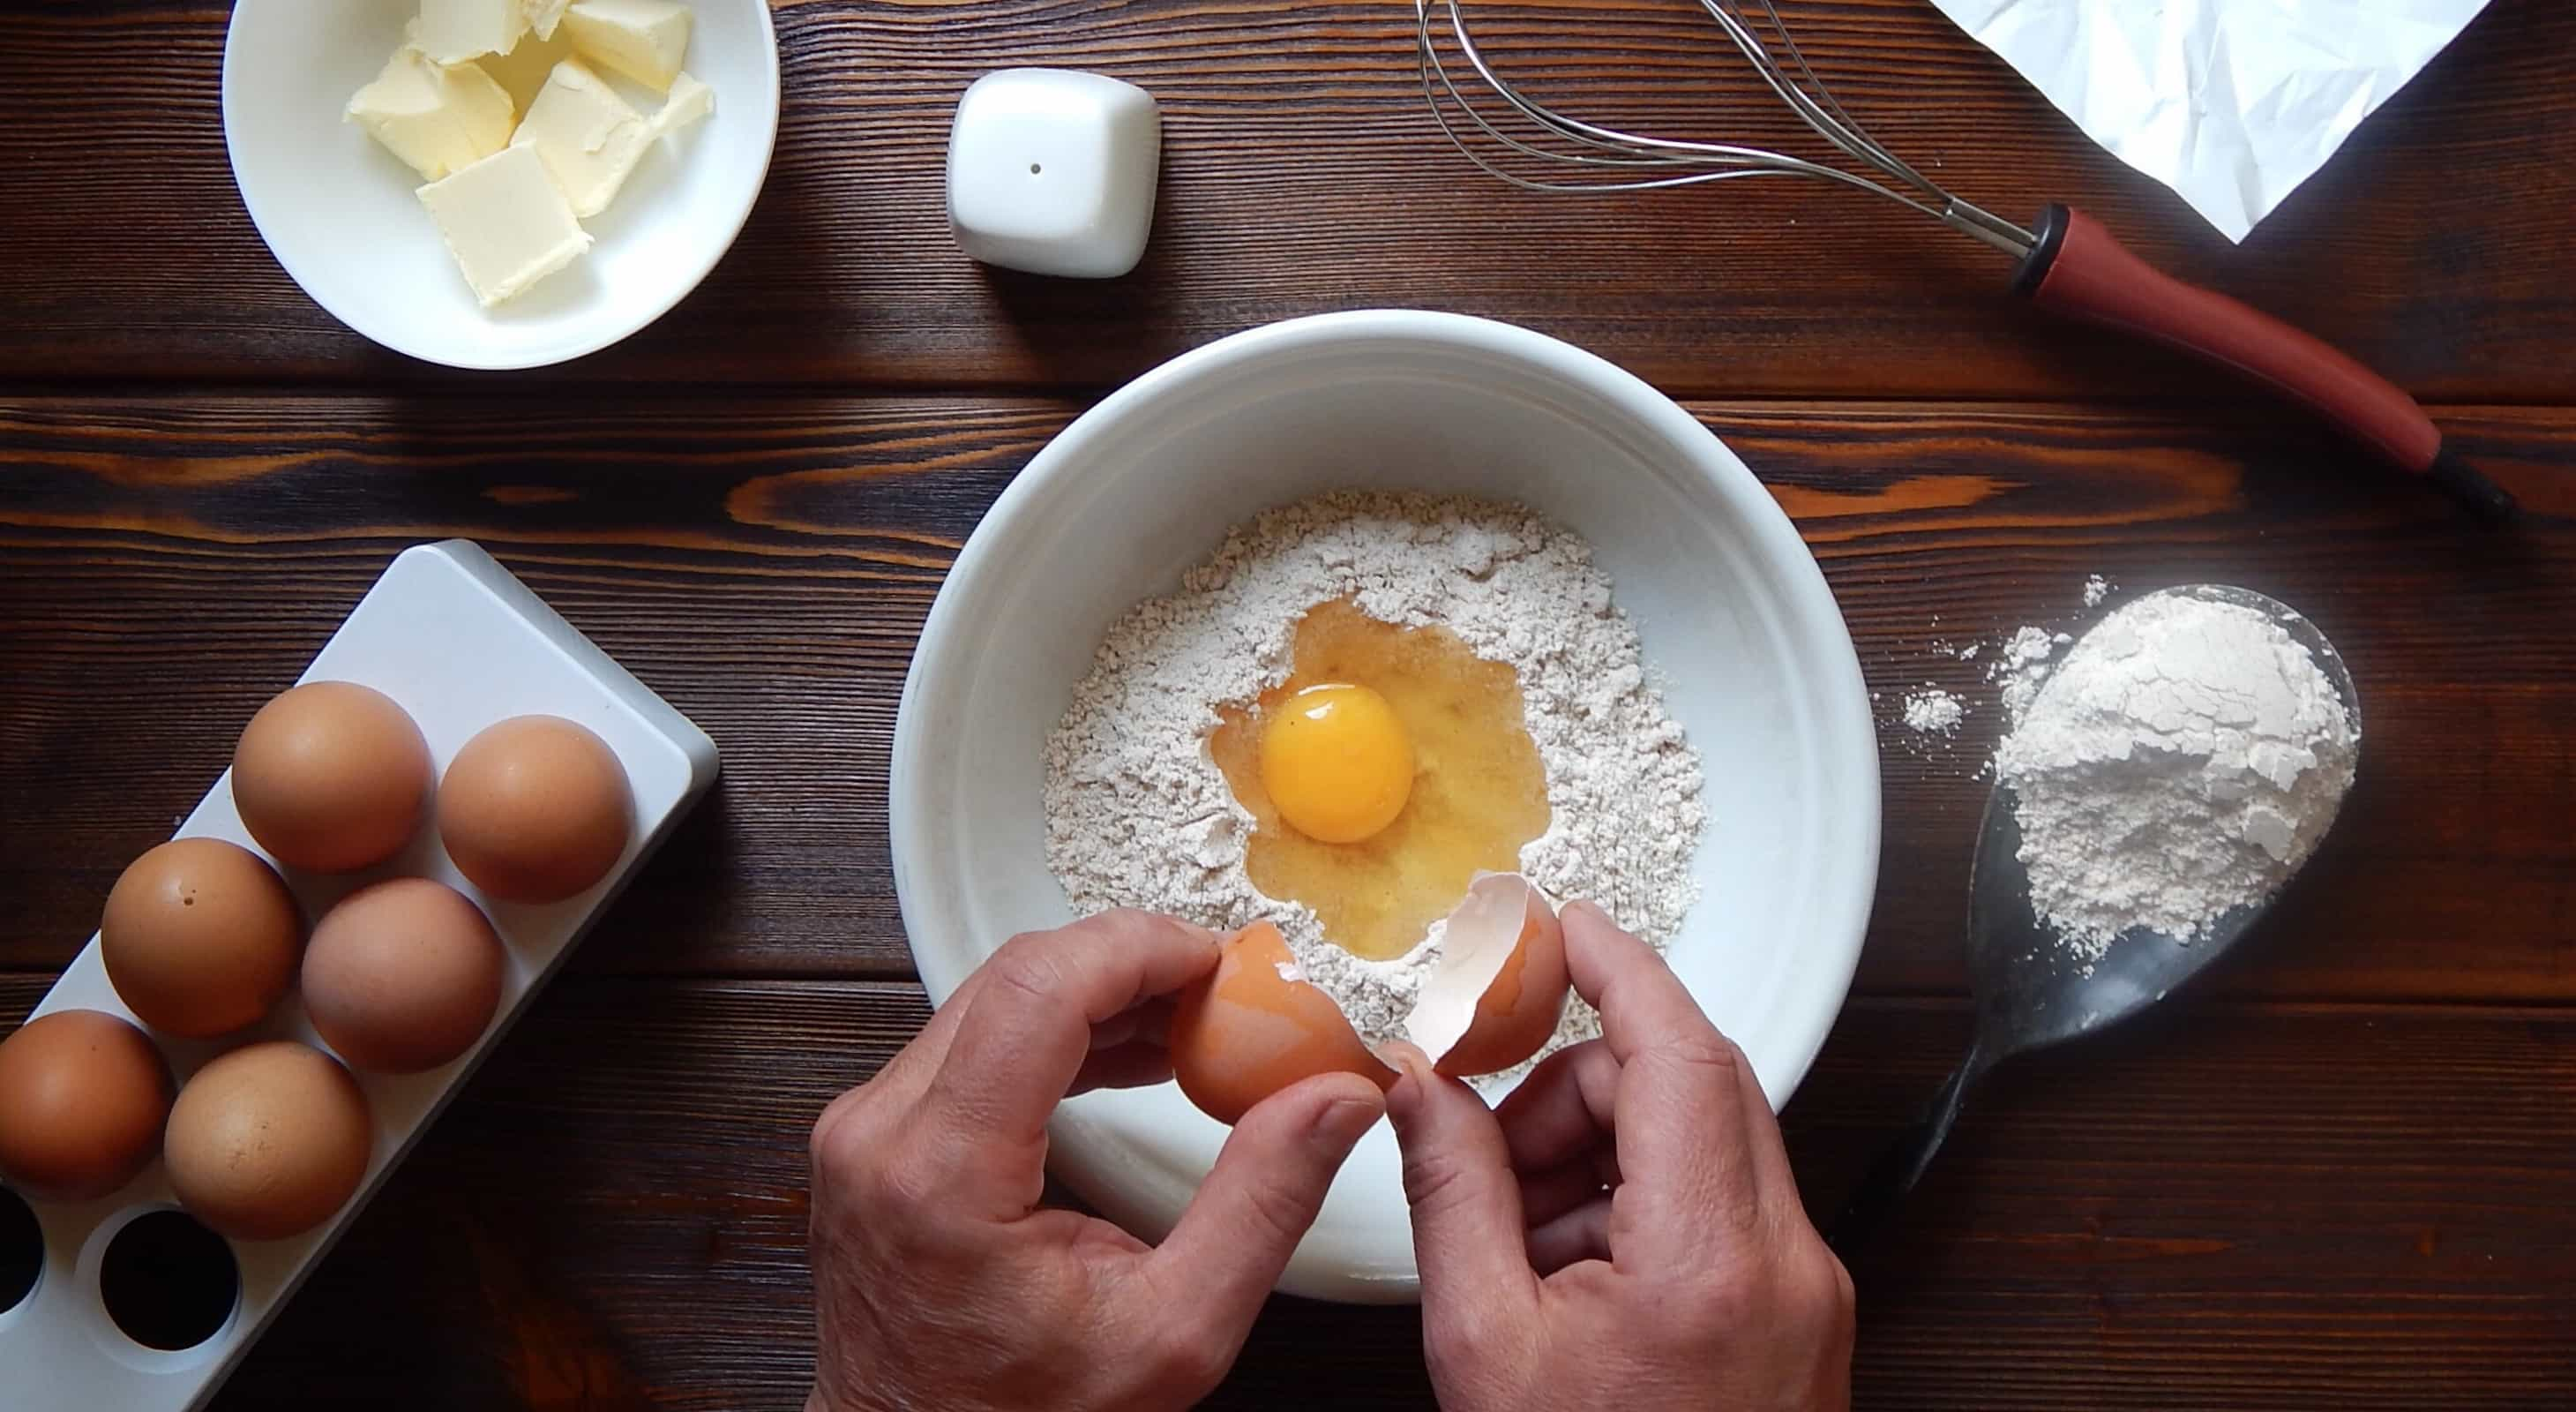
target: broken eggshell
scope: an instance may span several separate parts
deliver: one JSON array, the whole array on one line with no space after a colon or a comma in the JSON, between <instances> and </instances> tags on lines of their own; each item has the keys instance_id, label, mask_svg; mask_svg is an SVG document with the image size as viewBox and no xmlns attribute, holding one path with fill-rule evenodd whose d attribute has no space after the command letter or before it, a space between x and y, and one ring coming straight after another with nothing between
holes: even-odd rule
<instances>
[{"instance_id":1,"label":"broken eggshell","mask_svg":"<svg viewBox=\"0 0 2576 1412\"><path fill-rule=\"evenodd\" d=\"M1263 921L1246 928L1225 942L1215 972L1178 996L1167 1042L1177 1082L1196 1107L1222 1122L1233 1124L1261 1100L1317 1073L1351 1072L1390 1088L1399 1075L1369 1050L1331 995L1307 981L1277 927ZM1509 1068L1536 1053L1555 1032L1568 983L1561 931L1547 896L1517 874L1479 874L1459 907L1441 923L1442 957L1425 979L1403 1032L1448 1076L1474 1076Z\"/></svg>"},{"instance_id":2,"label":"broken eggshell","mask_svg":"<svg viewBox=\"0 0 2576 1412\"><path fill-rule=\"evenodd\" d=\"M1387 1089L1398 1075L1372 1054L1330 995L1306 981L1281 933L1270 923L1260 921L1225 942L1215 972L1178 996L1167 1040L1175 1076L1187 1098L1220 1123L1234 1124L1259 1101L1304 1079L1331 1071L1360 1074Z\"/></svg>"},{"instance_id":3,"label":"broken eggshell","mask_svg":"<svg viewBox=\"0 0 2576 1412\"><path fill-rule=\"evenodd\" d=\"M1529 1059L1553 1036L1562 1014L1569 978L1559 920L1545 893L1518 874L1483 873L1471 883L1466 897L1444 922L1441 957L1424 982L1404 1026L1406 1038L1433 1060L1436 1072L1453 1077L1470 1077L1502 1071Z\"/></svg>"}]
</instances>

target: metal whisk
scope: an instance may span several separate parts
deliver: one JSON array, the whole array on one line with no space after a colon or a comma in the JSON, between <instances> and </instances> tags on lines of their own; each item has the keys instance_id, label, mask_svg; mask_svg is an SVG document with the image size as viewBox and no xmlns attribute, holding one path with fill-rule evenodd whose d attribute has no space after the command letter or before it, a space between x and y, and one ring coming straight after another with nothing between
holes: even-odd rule
<instances>
[{"instance_id":1,"label":"metal whisk","mask_svg":"<svg viewBox=\"0 0 2576 1412\"><path fill-rule=\"evenodd\" d=\"M2095 220L2064 204L2050 204L2034 228L2025 228L1952 194L1881 144L1832 95L1798 47L1774 0L1696 0L1777 97L1823 140L1864 172L1752 146L1646 136L1579 120L1548 107L1497 73L1473 38L1459 0L1416 0L1421 76L1426 99L1445 138L1481 170L1526 190L1585 194L1648 191L1770 175L1804 176L1859 188L1915 210L2018 259L2012 290L2043 306L2182 349L2258 381L2306 405L2403 471L2423 475L2484 518L2505 519L2515 509L2511 496L2444 448L2441 433L2409 395L2357 362L2313 337L2231 299L2165 275L2134 255ZM1440 55L1435 16L1444 10L1453 44L1482 85L1512 116L1491 117L1460 87ZM1557 179L1537 179L1502 166L1469 136L1472 131L1502 150L1561 169Z\"/></svg>"}]
</instances>

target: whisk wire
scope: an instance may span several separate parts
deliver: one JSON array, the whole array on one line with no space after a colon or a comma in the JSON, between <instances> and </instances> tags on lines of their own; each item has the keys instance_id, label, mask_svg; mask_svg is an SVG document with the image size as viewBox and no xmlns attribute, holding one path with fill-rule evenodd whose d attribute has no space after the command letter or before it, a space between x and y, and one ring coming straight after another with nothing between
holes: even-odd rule
<instances>
[{"instance_id":1,"label":"whisk wire","mask_svg":"<svg viewBox=\"0 0 2576 1412\"><path fill-rule=\"evenodd\" d=\"M1505 182L1533 191L1586 193L1665 189L1761 175L1791 175L1835 181L1895 201L2013 254L2023 253L2035 242L2030 233L1950 194L1874 139L1836 100L1796 44L1772 0L1697 0L1772 91L1802 122L1844 156L1911 189L1904 191L1853 171L1757 147L1652 137L1574 119L1540 102L1497 73L1473 38L1459 0L1416 0L1418 41L1425 98L1445 138L1480 169ZM1453 43L1492 97L1541 134L1577 151L1548 147L1506 131L1460 88L1441 56L1434 30L1434 7L1445 8ZM1515 172L1490 159L1451 121L1451 107L1495 146L1521 157L1579 168L1597 174L1586 178L1550 180ZM1785 65L1741 11L1741 3L1755 4L1788 60ZM1654 169L1681 169L1680 174L1648 177L1627 174Z\"/></svg>"},{"instance_id":2,"label":"whisk wire","mask_svg":"<svg viewBox=\"0 0 2576 1412\"><path fill-rule=\"evenodd\" d=\"M1789 174L1824 178L1861 186L1935 216L1939 211L1846 171L1759 148L1641 136L1570 118L1530 98L1492 68L1466 26L1459 0L1444 0L1461 55L1496 98L1542 132L1590 151L1570 152L1538 147L1497 127L1459 87L1440 57L1430 23L1434 0L1416 0L1425 93L1443 133L1473 163L1495 177L1526 189L1555 192L1600 192L1660 189L1748 176ZM1452 106L1497 145L1536 159L1587 166L1632 168L1717 167L1684 175L1626 181L1551 182L1533 179L1497 166L1460 135L1446 110Z\"/></svg>"},{"instance_id":3,"label":"whisk wire","mask_svg":"<svg viewBox=\"0 0 2576 1412\"><path fill-rule=\"evenodd\" d=\"M1699 0L1702 5L1721 26L1778 95L1788 102L1807 125L1840 149L1932 197L1946 201L1949 194L1875 140L1839 102L1806 59L1773 0L1755 0L1784 51L1797 68L1799 82L1790 80L1784 67L1771 58L1768 47L1734 7L1719 0Z\"/></svg>"}]
</instances>

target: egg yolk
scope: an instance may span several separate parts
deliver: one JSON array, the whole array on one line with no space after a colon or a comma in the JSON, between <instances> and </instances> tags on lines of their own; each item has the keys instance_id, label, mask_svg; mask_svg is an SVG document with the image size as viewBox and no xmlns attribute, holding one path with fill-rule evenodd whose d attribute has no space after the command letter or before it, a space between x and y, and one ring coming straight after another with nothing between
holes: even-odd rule
<instances>
[{"instance_id":1,"label":"egg yolk","mask_svg":"<svg viewBox=\"0 0 2576 1412\"><path fill-rule=\"evenodd\" d=\"M1369 618L1347 599L1310 608L1293 628L1289 678L1251 703L1218 703L1219 725L1208 738L1209 756L1252 821L1243 866L1262 895L1313 909L1325 938L1366 959L1401 956L1460 901L1477 872L1516 870L1521 847L1544 832L1550 817L1544 768L1528 732L1517 672L1510 664L1479 659L1459 637L1438 626L1400 627ZM1309 701L1337 701L1332 712L1308 713ZM1374 809L1362 801L1380 786ZM1336 832L1356 842L1327 841Z\"/></svg>"},{"instance_id":2,"label":"egg yolk","mask_svg":"<svg viewBox=\"0 0 2576 1412\"><path fill-rule=\"evenodd\" d=\"M1263 784L1285 823L1320 843L1358 843L1379 834L1400 815L1413 787L1415 764L1411 743L1392 707L1380 693L1362 686L1325 683L1300 690L1270 719L1261 737L1260 767Z\"/></svg>"}]
</instances>

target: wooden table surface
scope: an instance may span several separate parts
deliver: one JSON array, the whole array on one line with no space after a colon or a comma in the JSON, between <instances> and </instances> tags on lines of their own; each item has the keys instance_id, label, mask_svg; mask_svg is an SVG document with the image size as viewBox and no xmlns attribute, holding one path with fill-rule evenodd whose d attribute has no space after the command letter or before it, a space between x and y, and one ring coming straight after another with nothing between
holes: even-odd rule
<instances>
[{"instance_id":1,"label":"wooden table surface","mask_svg":"<svg viewBox=\"0 0 2576 1412\"><path fill-rule=\"evenodd\" d=\"M1012 473L1096 395L1181 349L1277 317L1374 304L1462 310L1522 322L1609 355L1683 399L1770 484L1825 566L1883 702L1935 681L1972 703L1955 743L1886 726L1883 885L1852 1001L1786 1121L1812 1205L1827 1206L1963 1047L1962 886L1999 713L1978 669L1933 647L2078 621L2087 573L2134 591L2199 578L2245 583L2306 608L2347 652L2368 710L2362 777L2338 830L2249 952L2136 1030L2007 1074L1970 1114L1889 1242L1861 1263L1860 1401L1875 1408L2576 1406L2576 188L2576 11L2554 0L2501 0L2240 248L2099 150L1920 0L1800 0L1807 54L1893 146L2007 214L2074 200L2169 268L2297 320L2388 372L2535 514L2497 534L2196 366L2061 325L2003 298L1996 258L1896 209L1796 182L1584 203L1490 185L1441 147L1421 105L1403 4L780 2L786 109L769 184L736 249L696 295L624 346L548 372L470 377L403 360L337 327L269 258L231 189L216 100L222 5L96 0L15 15L0 67L0 1022L18 1018L90 933L107 886L219 773L241 721L289 680L401 546L472 536L721 742L726 776L254 1351L217 1407L789 1407L810 1372L802 1138L824 1100L878 1066L923 1018L890 882L883 789L900 677L942 569ZM974 74L1024 62L1096 68L1146 85L1166 111L1166 179L1153 251L1135 277L1100 285L986 273L947 242L939 193L947 113ZM1497 14L1494 31L1574 109L1641 125L1797 142L1688 4L1627 0ZM1276 1301L1218 1406L1424 1407L1418 1331L1408 1313Z\"/></svg>"}]
</instances>

